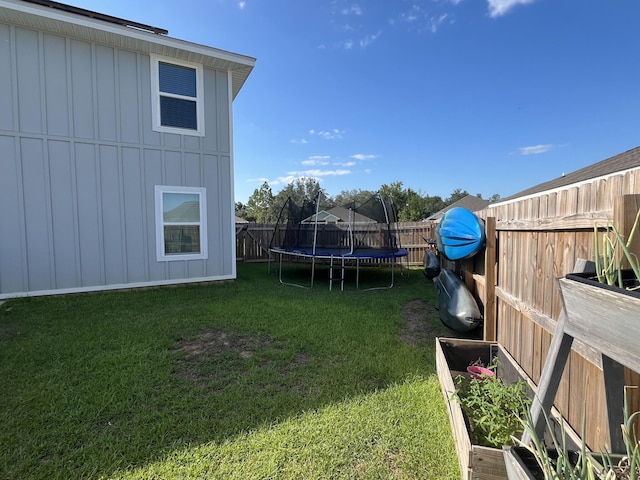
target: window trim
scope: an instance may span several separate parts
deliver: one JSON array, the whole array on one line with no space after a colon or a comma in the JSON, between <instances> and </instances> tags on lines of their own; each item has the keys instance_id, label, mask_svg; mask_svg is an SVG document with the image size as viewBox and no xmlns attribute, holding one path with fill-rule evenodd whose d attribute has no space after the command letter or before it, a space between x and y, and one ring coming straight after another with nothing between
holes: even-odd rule
<instances>
[{"instance_id":1,"label":"window trim","mask_svg":"<svg viewBox=\"0 0 640 480\"><path fill-rule=\"evenodd\" d=\"M206 188L201 187L168 186L160 185L156 185L155 188L156 245L156 258L158 262L171 261L199 260L208 258L207 227ZM165 252L165 247L164 228L165 226L163 206L163 193L178 193L199 194L200 216L199 226L200 228L200 253L167 254Z\"/></svg>"},{"instance_id":2,"label":"window trim","mask_svg":"<svg viewBox=\"0 0 640 480\"><path fill-rule=\"evenodd\" d=\"M151 104L152 110L152 128L154 131L184 135L205 136L204 111L204 82L203 67L201 64L193 63L153 54L150 54L150 71L152 100ZM194 69L196 73L196 97L186 97L179 95L160 92L159 63L166 63L188 68ZM197 129L192 129L168 126L162 125L161 117L160 100L161 96L174 98L191 100L195 99L196 105L196 115Z\"/></svg>"}]
</instances>

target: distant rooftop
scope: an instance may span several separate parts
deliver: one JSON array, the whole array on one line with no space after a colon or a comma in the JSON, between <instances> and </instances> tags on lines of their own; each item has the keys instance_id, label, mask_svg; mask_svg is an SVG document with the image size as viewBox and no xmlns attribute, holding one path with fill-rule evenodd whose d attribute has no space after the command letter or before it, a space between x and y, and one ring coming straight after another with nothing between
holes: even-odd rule
<instances>
[{"instance_id":1,"label":"distant rooftop","mask_svg":"<svg viewBox=\"0 0 640 480\"><path fill-rule=\"evenodd\" d=\"M485 208L489 205L489 201L474 195L467 195L424 220L425 221L432 221L440 219L444 214L444 213L452 208L457 207L461 207L466 209L472 212L476 212Z\"/></svg>"},{"instance_id":2,"label":"distant rooftop","mask_svg":"<svg viewBox=\"0 0 640 480\"><path fill-rule=\"evenodd\" d=\"M168 30L143 24L136 22L96 12L57 2L48 0L23 0L23 1L75 14L81 15L86 17L113 23L118 25L131 27L151 32L157 34L166 35L168 34Z\"/></svg>"},{"instance_id":3,"label":"distant rooftop","mask_svg":"<svg viewBox=\"0 0 640 480\"><path fill-rule=\"evenodd\" d=\"M561 176L555 179L534 186L505 198L500 199L499 203L547 191L582 182L635 168L640 167L640 146L611 157L576 171Z\"/></svg>"}]
</instances>

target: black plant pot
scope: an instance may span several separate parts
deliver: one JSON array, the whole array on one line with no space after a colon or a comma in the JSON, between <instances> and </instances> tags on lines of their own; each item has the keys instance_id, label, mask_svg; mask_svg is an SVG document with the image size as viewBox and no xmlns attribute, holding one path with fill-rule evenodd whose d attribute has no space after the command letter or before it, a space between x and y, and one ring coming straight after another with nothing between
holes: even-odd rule
<instances>
[{"instance_id":1,"label":"black plant pot","mask_svg":"<svg viewBox=\"0 0 640 480\"><path fill-rule=\"evenodd\" d=\"M545 475L534 454L527 448L519 446L513 447L503 447L503 451L508 478L510 480L545 480ZM569 451L568 455L570 462L574 465L578 463L579 459L579 453L575 451ZM555 450L548 450L547 455L554 461L558 458L558 452Z\"/></svg>"},{"instance_id":2,"label":"black plant pot","mask_svg":"<svg viewBox=\"0 0 640 480\"><path fill-rule=\"evenodd\" d=\"M616 285L607 285L609 284L599 282L597 277L592 273L575 273L567 274L566 278L599 288L629 296L631 297L640 298L640 283L631 269L622 270L622 275L623 289Z\"/></svg>"}]
</instances>

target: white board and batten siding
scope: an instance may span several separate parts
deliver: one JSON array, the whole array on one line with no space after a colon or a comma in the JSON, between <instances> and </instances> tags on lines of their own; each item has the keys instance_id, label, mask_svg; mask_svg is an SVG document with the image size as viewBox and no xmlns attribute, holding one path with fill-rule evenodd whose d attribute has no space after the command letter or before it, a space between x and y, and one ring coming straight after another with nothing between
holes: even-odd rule
<instances>
[{"instance_id":1,"label":"white board and batten siding","mask_svg":"<svg viewBox=\"0 0 640 480\"><path fill-rule=\"evenodd\" d=\"M0 104L0 299L20 296L75 292L235 278L235 246L231 110L233 93L231 70L203 67L204 135L198 136L153 131L152 116L151 56L147 52L120 48L70 34L3 21L2 9L20 2L0 2ZM207 259L158 262L156 254L156 218L154 189L156 185L206 188ZM136 37L160 38L168 45L172 39L135 32ZM131 29L119 26L108 27L126 37ZM72 32L74 16L70 14L68 31ZM238 57L251 68L251 58ZM184 55L186 42L177 43ZM102 22L95 21L98 31Z\"/></svg>"}]
</instances>

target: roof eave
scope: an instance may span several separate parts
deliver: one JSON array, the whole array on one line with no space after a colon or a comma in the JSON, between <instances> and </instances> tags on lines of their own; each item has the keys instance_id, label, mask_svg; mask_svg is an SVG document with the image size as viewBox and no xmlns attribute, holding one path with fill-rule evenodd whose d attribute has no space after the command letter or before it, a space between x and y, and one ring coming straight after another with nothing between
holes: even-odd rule
<instances>
[{"instance_id":1,"label":"roof eave","mask_svg":"<svg viewBox=\"0 0 640 480\"><path fill-rule=\"evenodd\" d=\"M231 72L232 84L232 95L234 99L240 91L255 65L256 58L250 57L190 42L129 27L113 24L87 17L17 0L0 0L0 21L76 38L144 53L162 55L177 59L201 64L206 67Z\"/></svg>"}]
</instances>

